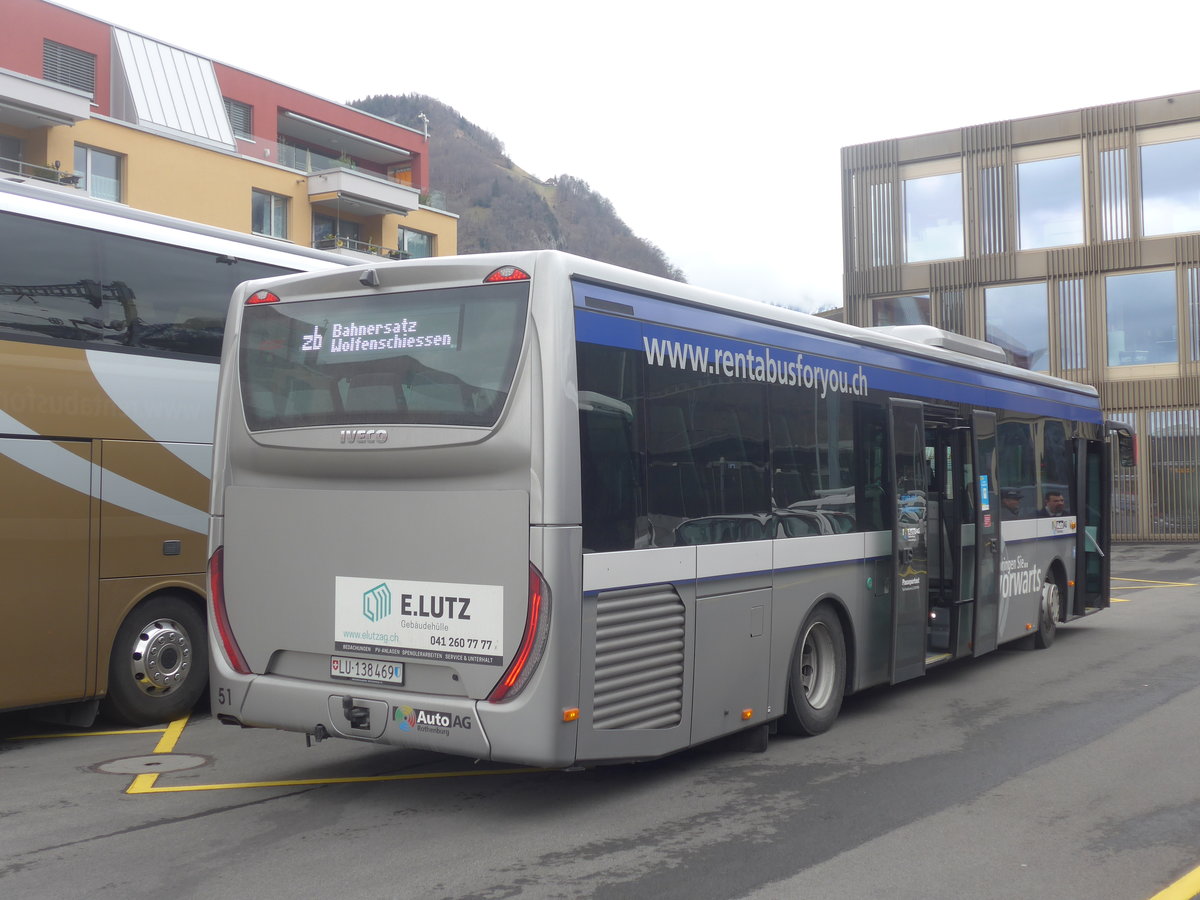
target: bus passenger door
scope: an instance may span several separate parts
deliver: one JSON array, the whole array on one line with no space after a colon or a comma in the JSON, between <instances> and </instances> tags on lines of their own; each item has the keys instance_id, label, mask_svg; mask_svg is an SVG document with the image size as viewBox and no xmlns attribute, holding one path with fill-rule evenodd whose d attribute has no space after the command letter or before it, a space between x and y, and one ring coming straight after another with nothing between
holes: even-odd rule
<instances>
[{"instance_id":1,"label":"bus passenger door","mask_svg":"<svg viewBox=\"0 0 1200 900\"><path fill-rule=\"evenodd\" d=\"M977 511L975 528L976 574L975 591L976 603L973 638L973 655L978 656L993 650L998 646L1000 593L999 586L1001 548L1000 533L1000 510L996 457L996 417L993 412L973 412L973 427L972 456L975 485L973 493Z\"/></svg>"},{"instance_id":2,"label":"bus passenger door","mask_svg":"<svg viewBox=\"0 0 1200 900\"><path fill-rule=\"evenodd\" d=\"M895 503L892 512L892 625L891 680L893 684L923 675L925 670L929 588L926 500L927 465L925 455L924 413L922 403L892 399L889 408L889 476Z\"/></svg>"},{"instance_id":3,"label":"bus passenger door","mask_svg":"<svg viewBox=\"0 0 1200 900\"><path fill-rule=\"evenodd\" d=\"M1110 520L1110 492L1105 488L1111 483L1108 447L1104 442L1077 437L1075 441L1077 514L1075 591L1071 605L1067 609L1067 620L1110 605L1110 563L1109 528L1102 526Z\"/></svg>"}]
</instances>

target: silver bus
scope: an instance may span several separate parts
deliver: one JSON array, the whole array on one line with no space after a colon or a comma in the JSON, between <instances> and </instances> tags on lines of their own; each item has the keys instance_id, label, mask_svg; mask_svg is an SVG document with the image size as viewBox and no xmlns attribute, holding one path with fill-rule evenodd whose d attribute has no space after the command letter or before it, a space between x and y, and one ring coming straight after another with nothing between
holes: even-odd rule
<instances>
[{"instance_id":1,"label":"silver bus","mask_svg":"<svg viewBox=\"0 0 1200 900\"><path fill-rule=\"evenodd\" d=\"M1011 367L997 347L930 328L860 329L547 250L422 260L251 282L233 294L219 388L210 531L211 703L221 721L548 767L651 759L746 729L752 745L776 731L814 735L832 726L846 693L919 677L931 668L1017 640L1047 647L1059 626L1109 605L1108 488L1114 457L1094 389Z\"/></svg>"}]
</instances>

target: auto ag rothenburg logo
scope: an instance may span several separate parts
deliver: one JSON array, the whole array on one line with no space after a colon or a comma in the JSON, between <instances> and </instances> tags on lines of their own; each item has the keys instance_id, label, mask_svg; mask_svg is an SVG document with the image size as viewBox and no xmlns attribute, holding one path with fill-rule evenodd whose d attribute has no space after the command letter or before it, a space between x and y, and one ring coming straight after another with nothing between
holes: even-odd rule
<instances>
[{"instance_id":1,"label":"auto ag rothenburg logo","mask_svg":"<svg viewBox=\"0 0 1200 900\"><path fill-rule=\"evenodd\" d=\"M364 617L371 622L376 622L390 615L392 610L392 594L386 583L382 583L363 593L362 612Z\"/></svg>"}]
</instances>

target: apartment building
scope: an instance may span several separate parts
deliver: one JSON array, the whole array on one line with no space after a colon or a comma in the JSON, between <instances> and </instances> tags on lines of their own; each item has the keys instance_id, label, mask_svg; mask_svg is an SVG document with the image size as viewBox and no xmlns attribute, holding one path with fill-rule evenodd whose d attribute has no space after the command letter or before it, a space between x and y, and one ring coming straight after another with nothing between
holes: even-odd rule
<instances>
[{"instance_id":1,"label":"apartment building","mask_svg":"<svg viewBox=\"0 0 1200 900\"><path fill-rule=\"evenodd\" d=\"M1119 471L1114 486L1115 532L1128 539L1195 540L1200 536L1200 91L979 125L849 147L842 150L843 235L846 321L861 325L929 324L1001 345L1016 364L1096 386L1108 417L1136 427L1141 457L1136 472Z\"/></svg>"},{"instance_id":2,"label":"apartment building","mask_svg":"<svg viewBox=\"0 0 1200 900\"><path fill-rule=\"evenodd\" d=\"M457 250L457 217L437 207L428 166L428 135L420 123L398 124L298 90L42 0L5 0L5 27L0 30L0 177L32 179L149 211L363 257L404 258L454 254Z\"/></svg>"}]
</instances>

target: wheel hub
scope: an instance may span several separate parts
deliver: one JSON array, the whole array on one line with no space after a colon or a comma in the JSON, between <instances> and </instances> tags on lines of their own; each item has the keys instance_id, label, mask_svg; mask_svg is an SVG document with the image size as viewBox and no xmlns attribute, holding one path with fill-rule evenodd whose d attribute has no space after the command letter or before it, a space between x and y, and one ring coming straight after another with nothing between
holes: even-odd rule
<instances>
[{"instance_id":1,"label":"wheel hub","mask_svg":"<svg viewBox=\"0 0 1200 900\"><path fill-rule=\"evenodd\" d=\"M131 654L131 672L135 683L146 695L161 696L182 685L191 667L192 645L186 630L178 623L169 619L159 619L148 624L138 637Z\"/></svg>"}]
</instances>

